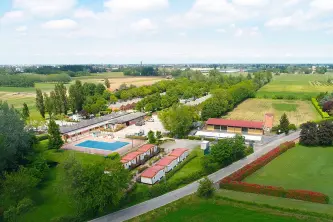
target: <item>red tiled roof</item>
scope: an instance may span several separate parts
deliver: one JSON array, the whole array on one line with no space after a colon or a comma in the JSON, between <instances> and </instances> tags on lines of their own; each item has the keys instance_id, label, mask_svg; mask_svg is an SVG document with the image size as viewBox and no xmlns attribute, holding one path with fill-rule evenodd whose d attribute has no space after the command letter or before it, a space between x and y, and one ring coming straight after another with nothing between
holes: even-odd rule
<instances>
[{"instance_id":1,"label":"red tiled roof","mask_svg":"<svg viewBox=\"0 0 333 222\"><path fill-rule=\"evenodd\" d=\"M263 122L246 121L236 120L219 119L215 118L210 118L206 123L206 124L211 125L227 126L236 127L242 127L253 128L262 129L264 124Z\"/></svg>"},{"instance_id":2,"label":"red tiled roof","mask_svg":"<svg viewBox=\"0 0 333 222\"><path fill-rule=\"evenodd\" d=\"M161 159L161 160L156 163L156 165L162 166L166 167L167 166L175 160L177 159L177 156L167 156Z\"/></svg>"},{"instance_id":3,"label":"red tiled roof","mask_svg":"<svg viewBox=\"0 0 333 222\"><path fill-rule=\"evenodd\" d=\"M180 157L183 153L187 151L189 149L183 148L176 148L178 149L174 149L169 155L169 156L173 156Z\"/></svg>"},{"instance_id":4,"label":"red tiled roof","mask_svg":"<svg viewBox=\"0 0 333 222\"><path fill-rule=\"evenodd\" d=\"M141 175L141 177L149 178L153 178L157 173L164 169L164 167L162 166L155 165L151 167L144 171Z\"/></svg>"},{"instance_id":5,"label":"red tiled roof","mask_svg":"<svg viewBox=\"0 0 333 222\"><path fill-rule=\"evenodd\" d=\"M138 151L145 152L146 152L155 146L156 145L150 144L146 144L142 146L138 149Z\"/></svg>"},{"instance_id":6,"label":"red tiled roof","mask_svg":"<svg viewBox=\"0 0 333 222\"><path fill-rule=\"evenodd\" d=\"M141 152L135 151L137 152L133 152L129 153L123 157L122 156L122 160L127 161L127 162L132 160L136 158L138 155L142 154L142 152Z\"/></svg>"}]
</instances>

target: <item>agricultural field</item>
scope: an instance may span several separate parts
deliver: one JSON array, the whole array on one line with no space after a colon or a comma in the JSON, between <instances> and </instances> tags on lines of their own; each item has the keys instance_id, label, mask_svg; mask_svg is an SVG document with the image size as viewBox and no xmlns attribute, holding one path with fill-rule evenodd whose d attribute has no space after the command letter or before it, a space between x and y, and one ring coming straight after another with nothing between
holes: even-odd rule
<instances>
[{"instance_id":1,"label":"agricultural field","mask_svg":"<svg viewBox=\"0 0 333 222\"><path fill-rule=\"evenodd\" d=\"M225 116L225 118L237 120L260 121L264 121L264 115L267 113L274 113L274 125L278 125L281 116L286 113L290 122L298 126L308 121L322 119L318 113L313 106L310 101L288 100L259 99L248 99L239 105L232 111Z\"/></svg>"},{"instance_id":2,"label":"agricultural field","mask_svg":"<svg viewBox=\"0 0 333 222\"><path fill-rule=\"evenodd\" d=\"M175 202L140 216L128 221L132 222L155 221L161 222L172 221L191 221L195 222L206 221L222 221L226 222L243 221L251 222L258 221L280 222L313 221L313 217L285 211L275 210L261 206L257 206L239 203L221 198L217 195L211 199L202 199L194 195L190 195Z\"/></svg>"},{"instance_id":3,"label":"agricultural field","mask_svg":"<svg viewBox=\"0 0 333 222\"><path fill-rule=\"evenodd\" d=\"M333 73L329 73L324 75L316 74L308 74L310 75L302 74L284 74L279 76L275 76L273 80L268 84L263 87L257 92L256 97L259 98L272 98L275 96L281 96L285 98L290 97L295 97L293 98L308 100L317 95L321 92L328 92L333 91L333 85L330 81L333 77Z\"/></svg>"},{"instance_id":4,"label":"agricultural field","mask_svg":"<svg viewBox=\"0 0 333 222\"><path fill-rule=\"evenodd\" d=\"M54 89L55 83L36 83L34 88L30 87L29 88L19 87L0 87L0 100L7 101L11 105L20 110L24 102L26 102L29 108L31 115L35 118L41 118L35 107L35 92L36 88L40 89L44 92L49 92ZM122 73L113 72L107 73L96 74L89 76L76 77L72 78L73 80L68 84L64 84L67 88L77 80L81 80L82 82L99 83L104 84L104 79L108 78L111 84L111 89L117 89L120 85L125 83L128 85L132 84L136 86L151 85L161 80L161 77L125 77Z\"/></svg>"},{"instance_id":5,"label":"agricultural field","mask_svg":"<svg viewBox=\"0 0 333 222\"><path fill-rule=\"evenodd\" d=\"M333 157L333 147L306 147L299 145L289 150L285 153L279 156L268 164L245 179L244 182L276 186L291 189L309 190L324 193L330 197L330 204L333 204L333 180L331 179L333 176L333 162L331 161Z\"/></svg>"}]
</instances>

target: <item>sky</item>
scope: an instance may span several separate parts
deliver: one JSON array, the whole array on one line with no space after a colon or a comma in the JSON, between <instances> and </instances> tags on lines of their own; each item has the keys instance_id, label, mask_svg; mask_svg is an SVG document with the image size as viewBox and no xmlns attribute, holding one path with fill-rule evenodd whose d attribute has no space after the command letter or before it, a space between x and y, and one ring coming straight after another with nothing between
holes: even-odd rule
<instances>
[{"instance_id":1,"label":"sky","mask_svg":"<svg viewBox=\"0 0 333 222\"><path fill-rule=\"evenodd\" d=\"M147 64L158 63L169 64L176 63L333 63L333 0L0 0L0 64L110 64L141 63Z\"/></svg>"}]
</instances>

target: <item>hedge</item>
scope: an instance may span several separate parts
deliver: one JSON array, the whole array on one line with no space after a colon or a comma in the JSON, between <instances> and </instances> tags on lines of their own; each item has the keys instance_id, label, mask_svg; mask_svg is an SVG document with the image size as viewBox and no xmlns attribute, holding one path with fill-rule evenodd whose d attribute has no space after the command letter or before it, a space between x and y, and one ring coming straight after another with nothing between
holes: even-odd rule
<instances>
[{"instance_id":1,"label":"hedge","mask_svg":"<svg viewBox=\"0 0 333 222\"><path fill-rule=\"evenodd\" d=\"M314 98L311 99L312 103L318 112L321 116L323 118L330 118L330 116L326 111L325 113L319 105L318 101Z\"/></svg>"},{"instance_id":2,"label":"hedge","mask_svg":"<svg viewBox=\"0 0 333 222\"><path fill-rule=\"evenodd\" d=\"M42 134L40 135L36 135L37 140L40 141L47 140L48 138L48 134Z\"/></svg>"},{"instance_id":3,"label":"hedge","mask_svg":"<svg viewBox=\"0 0 333 222\"><path fill-rule=\"evenodd\" d=\"M145 136L136 136L132 135L130 136L126 136L126 138L131 139L144 140L146 140L149 139Z\"/></svg>"},{"instance_id":4,"label":"hedge","mask_svg":"<svg viewBox=\"0 0 333 222\"><path fill-rule=\"evenodd\" d=\"M252 174L289 149L295 146L295 142L287 142L277 147L261 157L251 163L247 165L220 181L220 188L238 191L245 192L261 194L272 196L295 199L313 202L326 204L329 202L329 198L327 195L317 192L302 190L291 190L280 187L260 185L258 184L252 184L241 182L243 179Z\"/></svg>"}]
</instances>

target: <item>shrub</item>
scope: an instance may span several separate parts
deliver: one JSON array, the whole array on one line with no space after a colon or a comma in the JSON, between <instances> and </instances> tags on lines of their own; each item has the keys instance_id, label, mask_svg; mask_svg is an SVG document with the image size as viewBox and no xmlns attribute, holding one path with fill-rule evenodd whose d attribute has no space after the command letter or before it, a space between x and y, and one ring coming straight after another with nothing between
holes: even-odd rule
<instances>
[{"instance_id":1,"label":"shrub","mask_svg":"<svg viewBox=\"0 0 333 222\"><path fill-rule=\"evenodd\" d=\"M328 113L327 112L323 112L322 108L319 106L318 101L314 98L311 99L312 103L318 112L321 116L323 118L328 118L330 117Z\"/></svg>"},{"instance_id":2,"label":"shrub","mask_svg":"<svg viewBox=\"0 0 333 222\"><path fill-rule=\"evenodd\" d=\"M112 153L106 156L106 158L113 160L120 160L120 156L119 153L115 152Z\"/></svg>"},{"instance_id":3,"label":"shrub","mask_svg":"<svg viewBox=\"0 0 333 222\"><path fill-rule=\"evenodd\" d=\"M314 202L327 204L329 201L329 197L324 194L316 192L299 190L290 190L279 187L245 183L240 181L242 180L267 164L278 156L295 146L295 142L287 142L282 144L256 160L249 164L243 167L237 171L220 181L220 188L252 193L263 194L273 196L296 199Z\"/></svg>"},{"instance_id":4,"label":"shrub","mask_svg":"<svg viewBox=\"0 0 333 222\"><path fill-rule=\"evenodd\" d=\"M213 182L206 177L203 180L199 181L199 185L200 184L197 191L197 194L199 197L208 198L212 197L214 195L215 189L213 185Z\"/></svg>"},{"instance_id":5,"label":"shrub","mask_svg":"<svg viewBox=\"0 0 333 222\"><path fill-rule=\"evenodd\" d=\"M137 169L138 171L138 173L140 173L149 168L148 166L142 166Z\"/></svg>"},{"instance_id":6,"label":"shrub","mask_svg":"<svg viewBox=\"0 0 333 222\"><path fill-rule=\"evenodd\" d=\"M295 100L297 98L293 95L289 95L285 97L287 98L285 99L290 100Z\"/></svg>"},{"instance_id":7,"label":"shrub","mask_svg":"<svg viewBox=\"0 0 333 222\"><path fill-rule=\"evenodd\" d=\"M244 151L246 156L250 155L250 154L254 153L254 151L253 146L249 146L244 150L246 151Z\"/></svg>"},{"instance_id":8,"label":"shrub","mask_svg":"<svg viewBox=\"0 0 333 222\"><path fill-rule=\"evenodd\" d=\"M28 212L34 205L33 201L32 200L28 198L25 198L23 199L18 203L17 208L17 214L22 214Z\"/></svg>"},{"instance_id":9,"label":"shrub","mask_svg":"<svg viewBox=\"0 0 333 222\"><path fill-rule=\"evenodd\" d=\"M17 216L18 216L16 207L11 206L10 208L5 211L4 212L4 217L5 221L10 221L8 222L14 221L12 222L17 221Z\"/></svg>"},{"instance_id":10,"label":"shrub","mask_svg":"<svg viewBox=\"0 0 333 222\"><path fill-rule=\"evenodd\" d=\"M40 135L36 135L37 140L40 141L47 140L48 138L48 134L42 134Z\"/></svg>"},{"instance_id":11,"label":"shrub","mask_svg":"<svg viewBox=\"0 0 333 222\"><path fill-rule=\"evenodd\" d=\"M288 127L290 131L296 131L297 129L297 128L295 124L290 124Z\"/></svg>"}]
</instances>

